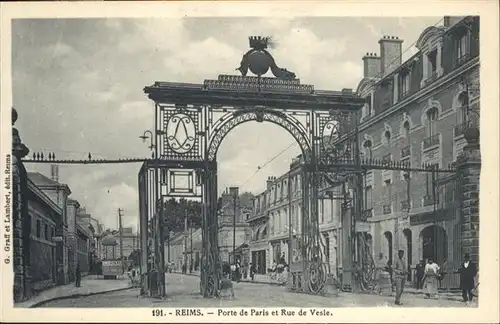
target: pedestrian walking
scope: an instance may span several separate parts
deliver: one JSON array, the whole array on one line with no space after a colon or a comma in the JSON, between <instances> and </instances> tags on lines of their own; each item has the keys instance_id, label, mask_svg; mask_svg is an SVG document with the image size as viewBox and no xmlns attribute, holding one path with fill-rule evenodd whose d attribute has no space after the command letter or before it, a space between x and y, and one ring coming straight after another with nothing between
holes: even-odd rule
<instances>
[{"instance_id":1,"label":"pedestrian walking","mask_svg":"<svg viewBox=\"0 0 500 324\"><path fill-rule=\"evenodd\" d=\"M460 287L462 291L462 297L464 302L472 301L474 296L473 294L473 290L475 287L474 280L477 274L477 267L475 263L470 261L470 257L469 253L464 255L464 260L461 264L460 269L456 272L460 274Z\"/></svg>"},{"instance_id":2,"label":"pedestrian walking","mask_svg":"<svg viewBox=\"0 0 500 324\"><path fill-rule=\"evenodd\" d=\"M256 271L256 266L252 263L250 263L250 276L252 281L254 280L255 276L257 269Z\"/></svg>"},{"instance_id":3,"label":"pedestrian walking","mask_svg":"<svg viewBox=\"0 0 500 324\"><path fill-rule=\"evenodd\" d=\"M75 283L76 287L80 287L81 285L81 274L80 267L79 263L77 263L75 271Z\"/></svg>"},{"instance_id":4,"label":"pedestrian walking","mask_svg":"<svg viewBox=\"0 0 500 324\"><path fill-rule=\"evenodd\" d=\"M424 278L426 286L427 291L426 296L426 298L437 298L438 296L438 277L440 268L439 267L433 260L432 258L429 258L424 270L425 273Z\"/></svg>"},{"instance_id":5,"label":"pedestrian walking","mask_svg":"<svg viewBox=\"0 0 500 324\"><path fill-rule=\"evenodd\" d=\"M423 282L425 271L425 264L424 260L420 260L420 262L416 267L416 289L418 290L422 290L423 288Z\"/></svg>"},{"instance_id":6,"label":"pedestrian walking","mask_svg":"<svg viewBox=\"0 0 500 324\"><path fill-rule=\"evenodd\" d=\"M401 301L401 297L403 293L404 285L407 275L407 267L406 263L403 258L404 256L404 250L399 250L398 253L398 257L395 263L393 271L394 272L394 276L396 287L396 291L395 304L398 305L402 305Z\"/></svg>"}]
</instances>

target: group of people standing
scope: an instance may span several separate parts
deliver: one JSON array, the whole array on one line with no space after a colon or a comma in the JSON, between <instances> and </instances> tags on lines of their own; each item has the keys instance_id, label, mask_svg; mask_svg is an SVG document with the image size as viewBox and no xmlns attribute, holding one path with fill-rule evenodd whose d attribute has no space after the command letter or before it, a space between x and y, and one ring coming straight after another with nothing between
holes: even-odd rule
<instances>
[{"instance_id":1,"label":"group of people standing","mask_svg":"<svg viewBox=\"0 0 500 324\"><path fill-rule=\"evenodd\" d=\"M404 259L404 251L400 249L394 267L389 259L386 263L382 252L379 255L379 259L376 264L377 270L377 290L379 294L391 295L394 285L396 290L395 305L402 305L401 298L408 275L408 269L406 261ZM444 278L446 271L441 269L432 258L428 258L426 261L422 260L416 267L416 280L417 290L421 290L426 289L426 298L438 299L438 288L440 283ZM460 288L462 291L462 297L464 302L472 301L474 297L473 291L476 287L475 283L475 279L477 275L477 265L471 261L469 254L465 254L464 259L459 269L453 273L460 273Z\"/></svg>"}]
</instances>

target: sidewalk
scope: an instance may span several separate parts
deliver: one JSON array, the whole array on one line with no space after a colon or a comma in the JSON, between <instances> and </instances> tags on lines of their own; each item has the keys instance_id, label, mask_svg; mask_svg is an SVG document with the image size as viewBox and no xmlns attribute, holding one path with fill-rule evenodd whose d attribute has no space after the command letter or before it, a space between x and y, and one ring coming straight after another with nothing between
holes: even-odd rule
<instances>
[{"instance_id":1,"label":"sidewalk","mask_svg":"<svg viewBox=\"0 0 500 324\"><path fill-rule=\"evenodd\" d=\"M81 297L129 289L131 289L130 281L126 275L122 276L115 280L104 280L101 276L92 275L82 278L81 287L76 287L74 283L62 286L57 286L43 291L39 294L24 302L15 303L13 307L26 308L34 308L51 301L70 298Z\"/></svg>"},{"instance_id":2,"label":"sidewalk","mask_svg":"<svg viewBox=\"0 0 500 324\"><path fill-rule=\"evenodd\" d=\"M250 278L245 279L241 279L240 282L256 284L278 285L284 285L277 280L272 280L268 275L264 275L260 274L261 275L255 275L253 282ZM457 301L461 301L462 299L460 291L439 291L439 298L442 299ZM422 296L423 299L425 296L425 290L418 290L412 287L405 287L404 293L409 294ZM193 276L200 276L199 271L196 271L191 274L188 273L184 275ZM183 274L180 272L172 272L178 274Z\"/></svg>"}]
</instances>

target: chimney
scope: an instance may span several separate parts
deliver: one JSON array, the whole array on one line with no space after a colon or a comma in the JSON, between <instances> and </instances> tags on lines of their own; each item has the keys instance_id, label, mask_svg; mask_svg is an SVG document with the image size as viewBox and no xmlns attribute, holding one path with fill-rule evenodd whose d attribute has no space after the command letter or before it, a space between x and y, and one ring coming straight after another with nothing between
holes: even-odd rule
<instances>
[{"instance_id":1,"label":"chimney","mask_svg":"<svg viewBox=\"0 0 500 324\"><path fill-rule=\"evenodd\" d=\"M367 54L363 57L364 69L364 73L363 77L366 78L372 78L377 77L380 75L381 71L381 58L376 55L378 54L374 53L365 53Z\"/></svg>"},{"instance_id":2,"label":"chimney","mask_svg":"<svg viewBox=\"0 0 500 324\"><path fill-rule=\"evenodd\" d=\"M451 17L449 16L444 16L443 21L444 28L445 27L450 27L451 25Z\"/></svg>"},{"instance_id":3,"label":"chimney","mask_svg":"<svg viewBox=\"0 0 500 324\"><path fill-rule=\"evenodd\" d=\"M272 187L273 181L273 177L269 176L271 177L268 177L268 179L266 183L267 184L267 188L268 190Z\"/></svg>"},{"instance_id":4,"label":"chimney","mask_svg":"<svg viewBox=\"0 0 500 324\"><path fill-rule=\"evenodd\" d=\"M58 165L51 164L51 180L56 181L54 182L59 182L59 172Z\"/></svg>"},{"instance_id":5,"label":"chimney","mask_svg":"<svg viewBox=\"0 0 500 324\"><path fill-rule=\"evenodd\" d=\"M380 47L381 63L381 71L382 77L392 72L396 68L401 65L402 61L402 45L403 41L397 37L393 36L383 36L383 38L379 40Z\"/></svg>"},{"instance_id":6,"label":"chimney","mask_svg":"<svg viewBox=\"0 0 500 324\"><path fill-rule=\"evenodd\" d=\"M233 197L238 197L239 195L239 187L230 187L229 190L230 196Z\"/></svg>"}]
</instances>

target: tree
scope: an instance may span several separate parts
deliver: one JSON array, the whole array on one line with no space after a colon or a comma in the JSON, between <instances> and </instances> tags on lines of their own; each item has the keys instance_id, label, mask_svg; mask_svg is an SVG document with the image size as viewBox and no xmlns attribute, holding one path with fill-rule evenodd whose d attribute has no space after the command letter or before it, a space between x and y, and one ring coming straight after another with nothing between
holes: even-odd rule
<instances>
[{"instance_id":1,"label":"tree","mask_svg":"<svg viewBox=\"0 0 500 324\"><path fill-rule=\"evenodd\" d=\"M184 230L184 225L185 215L187 215L188 222L188 226L193 227L201 227L201 203L197 201L189 200L182 198L178 200L172 198L164 203L163 210L163 218L165 226L166 234L170 231L175 232L180 232Z\"/></svg>"}]
</instances>

